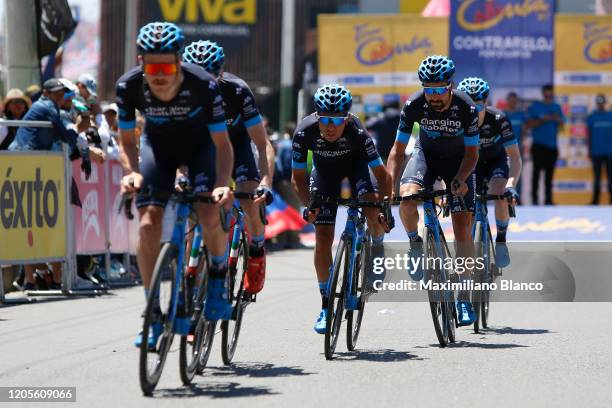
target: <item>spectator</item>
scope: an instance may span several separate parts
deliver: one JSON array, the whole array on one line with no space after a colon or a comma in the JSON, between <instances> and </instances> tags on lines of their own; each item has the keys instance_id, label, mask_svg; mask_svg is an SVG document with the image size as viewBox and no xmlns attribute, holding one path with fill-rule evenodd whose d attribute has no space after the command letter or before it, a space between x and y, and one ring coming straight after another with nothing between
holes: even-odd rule
<instances>
[{"instance_id":1,"label":"spectator","mask_svg":"<svg viewBox=\"0 0 612 408\"><path fill-rule=\"evenodd\" d=\"M76 84L80 98L83 102L90 110L90 114L94 121L94 125L98 130L101 142L101 148L105 151L107 151L111 140L110 128L108 124L97 100L97 84L92 75L87 74L80 75Z\"/></svg>"},{"instance_id":2,"label":"spectator","mask_svg":"<svg viewBox=\"0 0 612 408\"><path fill-rule=\"evenodd\" d=\"M109 134L110 136L108 144L107 152L110 158L115 159L119 159L119 134L117 117L118 113L118 107L115 102L111 104L107 104L102 106L102 113L108 126Z\"/></svg>"},{"instance_id":3,"label":"spectator","mask_svg":"<svg viewBox=\"0 0 612 408\"><path fill-rule=\"evenodd\" d=\"M31 105L30 99L19 89L14 88L8 91L7 95L4 101L4 118L8 120L19 120L23 118ZM2 126L0 129L0 150L7 150L9 146L13 141L17 131L17 127L6 127Z\"/></svg>"},{"instance_id":4,"label":"spectator","mask_svg":"<svg viewBox=\"0 0 612 408\"><path fill-rule=\"evenodd\" d=\"M383 112L367 120L365 126L375 142L377 149L385 165L389 154L394 143L400 119L400 101L398 97L394 97L386 100L383 107Z\"/></svg>"},{"instance_id":5,"label":"spectator","mask_svg":"<svg viewBox=\"0 0 612 408\"><path fill-rule=\"evenodd\" d=\"M525 123L527 118L526 114L523 109L519 108L519 101L517 93L513 92L509 92L506 98L506 108L505 112L507 117L511 124L513 132L516 137L519 144L519 150L522 156L523 151L522 138L526 125ZM521 195L522 177L517 186L517 192L519 196Z\"/></svg>"},{"instance_id":6,"label":"spectator","mask_svg":"<svg viewBox=\"0 0 612 408\"><path fill-rule=\"evenodd\" d=\"M593 193L591 205L598 205L600 196L601 178L602 167L605 163L606 168L608 189L610 204L612 204L612 111L607 110L606 98L602 93L596 96L596 109L587 118L587 125L588 147L589 157L592 161L594 177Z\"/></svg>"},{"instance_id":7,"label":"spectator","mask_svg":"<svg viewBox=\"0 0 612 408\"><path fill-rule=\"evenodd\" d=\"M560 105L554 102L554 93L552 85L544 85L542 88L543 102L537 101L528 108L528 115L527 126L532 129L532 134L533 140L531 148L531 152L533 163L532 186L532 204L537 206L540 174L544 170L545 176L545 205L553 205L552 198L552 185L555 166L558 157L557 140L558 132L564 123L564 117Z\"/></svg>"},{"instance_id":8,"label":"spectator","mask_svg":"<svg viewBox=\"0 0 612 408\"><path fill-rule=\"evenodd\" d=\"M41 95L41 87L37 84L32 84L26 88L25 93L30 99L32 103L36 102Z\"/></svg>"},{"instance_id":9,"label":"spectator","mask_svg":"<svg viewBox=\"0 0 612 408\"><path fill-rule=\"evenodd\" d=\"M62 142L67 144L74 150L78 149L77 145L78 133L74 127L66 125L60 116L59 107L65 103L65 95L71 93L70 89L56 77L46 81L43 86L43 95L34 103L24 117L23 120L48 121L52 122L52 128L20 127L17 131L15 139L10 145L9 150L53 150L57 148L57 142ZM34 274L36 265L25 265L25 281L24 290L35 290ZM61 289L61 267L59 263L52 264L53 278L48 289ZM88 149L80 148L79 152L82 158L82 167L88 178L91 172L91 166Z\"/></svg>"}]
</instances>

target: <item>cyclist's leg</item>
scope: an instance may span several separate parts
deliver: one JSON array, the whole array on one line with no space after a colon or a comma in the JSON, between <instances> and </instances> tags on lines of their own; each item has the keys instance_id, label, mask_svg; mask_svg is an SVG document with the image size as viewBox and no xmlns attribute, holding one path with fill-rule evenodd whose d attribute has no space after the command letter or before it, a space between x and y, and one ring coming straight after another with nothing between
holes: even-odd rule
<instances>
[{"instance_id":1,"label":"cyclist's leg","mask_svg":"<svg viewBox=\"0 0 612 408\"><path fill-rule=\"evenodd\" d=\"M241 199L240 203L246 215L246 219L250 233L250 240L249 256L247 274L245 281L245 290L250 293L257 293L263 289L265 274L265 250L264 246L265 242L265 227L260 215L260 206L249 199ZM232 144L234 148L234 166L233 177L237 185L237 191L253 193L259 185L260 177L251 145L250 138L245 136Z\"/></svg>"},{"instance_id":2,"label":"cyclist's leg","mask_svg":"<svg viewBox=\"0 0 612 408\"><path fill-rule=\"evenodd\" d=\"M506 156L504 151L504 154L499 156L495 161L491 163L489 181L489 193L495 195L504 195L509 174L509 169ZM509 221L509 213L507 201L497 200L495 202L495 215L497 230L497 242L506 242L506 233Z\"/></svg>"},{"instance_id":3,"label":"cyclist's leg","mask_svg":"<svg viewBox=\"0 0 612 408\"><path fill-rule=\"evenodd\" d=\"M428 168L424 153L422 149L415 147L412 155L404 170L400 183L400 196L416 193L421 189L433 185L433 181L428 173ZM419 215L417 209L418 205L418 201L403 201L400 205L400 218L410 241L419 241L418 228Z\"/></svg>"},{"instance_id":4,"label":"cyclist's leg","mask_svg":"<svg viewBox=\"0 0 612 408\"><path fill-rule=\"evenodd\" d=\"M172 192L174 183L176 169L165 148L151 142L148 137L143 136L140 151L140 169L144 179L142 188L143 194L137 197L136 203L139 213L139 239L137 249L137 259L139 270L143 280L143 285L147 294L150 283L152 273L160 248L163 215L166 201L145 195L154 192Z\"/></svg>"}]
</instances>

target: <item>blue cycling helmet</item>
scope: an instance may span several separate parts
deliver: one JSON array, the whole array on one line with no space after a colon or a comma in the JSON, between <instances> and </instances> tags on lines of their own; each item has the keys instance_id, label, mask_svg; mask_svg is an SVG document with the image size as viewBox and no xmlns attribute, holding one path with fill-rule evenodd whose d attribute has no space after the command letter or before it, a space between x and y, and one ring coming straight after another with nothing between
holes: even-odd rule
<instances>
[{"instance_id":1,"label":"blue cycling helmet","mask_svg":"<svg viewBox=\"0 0 612 408\"><path fill-rule=\"evenodd\" d=\"M464 92L469 96L475 101L481 101L486 100L490 92L490 87L488 83L484 80L478 77L469 77L462 80L459 84L457 89Z\"/></svg>"},{"instance_id":2,"label":"blue cycling helmet","mask_svg":"<svg viewBox=\"0 0 612 408\"><path fill-rule=\"evenodd\" d=\"M193 63L199 65L212 75L218 76L224 64L225 57L223 48L214 42L206 40L207 41L201 41L193 42L186 47L182 57L184 62Z\"/></svg>"},{"instance_id":3,"label":"blue cycling helmet","mask_svg":"<svg viewBox=\"0 0 612 408\"><path fill-rule=\"evenodd\" d=\"M440 55L433 55L425 58L421 63L418 70L418 75L419 79L422 83L429 82L427 83L444 82L449 83L455 72L455 66L453 61L449 57Z\"/></svg>"},{"instance_id":4,"label":"blue cycling helmet","mask_svg":"<svg viewBox=\"0 0 612 408\"><path fill-rule=\"evenodd\" d=\"M147 24L140 29L138 34L137 43L138 49L141 54L152 53L178 53L183 46L184 38L182 30L176 24L165 22L154 22Z\"/></svg>"},{"instance_id":5,"label":"blue cycling helmet","mask_svg":"<svg viewBox=\"0 0 612 408\"><path fill-rule=\"evenodd\" d=\"M349 90L342 85L334 84L327 84L317 89L313 98L315 106L317 112L334 113L348 113L352 105L352 96Z\"/></svg>"}]
</instances>

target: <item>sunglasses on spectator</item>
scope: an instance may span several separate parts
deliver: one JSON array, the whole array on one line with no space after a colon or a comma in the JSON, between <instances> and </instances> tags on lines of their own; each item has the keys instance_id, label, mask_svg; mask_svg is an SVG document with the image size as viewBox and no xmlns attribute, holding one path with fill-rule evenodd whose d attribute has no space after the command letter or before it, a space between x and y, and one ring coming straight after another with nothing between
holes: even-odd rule
<instances>
[{"instance_id":1,"label":"sunglasses on spectator","mask_svg":"<svg viewBox=\"0 0 612 408\"><path fill-rule=\"evenodd\" d=\"M428 95L442 95L448 92L451 86L449 83L448 85L439 87L431 87L423 86L424 93Z\"/></svg>"},{"instance_id":2,"label":"sunglasses on spectator","mask_svg":"<svg viewBox=\"0 0 612 408\"><path fill-rule=\"evenodd\" d=\"M172 75L176 74L177 70L177 63L144 63L144 70L145 74L150 75L157 75L161 74L166 75Z\"/></svg>"},{"instance_id":3,"label":"sunglasses on spectator","mask_svg":"<svg viewBox=\"0 0 612 408\"><path fill-rule=\"evenodd\" d=\"M317 115L318 117L319 122L323 125L328 125L332 122L334 126L339 126L343 124L344 122L348 117L348 116L339 117L329 116L323 116Z\"/></svg>"}]
</instances>

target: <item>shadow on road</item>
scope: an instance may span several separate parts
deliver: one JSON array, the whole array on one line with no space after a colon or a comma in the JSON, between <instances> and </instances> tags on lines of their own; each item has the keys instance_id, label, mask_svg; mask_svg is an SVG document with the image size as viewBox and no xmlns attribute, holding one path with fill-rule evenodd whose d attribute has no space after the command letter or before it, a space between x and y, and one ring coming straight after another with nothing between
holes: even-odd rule
<instances>
[{"instance_id":1,"label":"shadow on road","mask_svg":"<svg viewBox=\"0 0 612 408\"><path fill-rule=\"evenodd\" d=\"M272 395L279 394L266 387L242 386L236 382L229 382L225 383L191 384L190 386L173 389L161 389L154 392L154 397L163 398L191 398L198 397L225 398L246 397L266 395Z\"/></svg>"},{"instance_id":2,"label":"shadow on road","mask_svg":"<svg viewBox=\"0 0 612 408\"><path fill-rule=\"evenodd\" d=\"M483 331L485 335L488 333L505 334L525 335L540 334L547 334L552 332L546 329L527 329L515 328L507 326L505 327L501 327L497 328L493 327L489 327Z\"/></svg>"},{"instance_id":3,"label":"shadow on road","mask_svg":"<svg viewBox=\"0 0 612 408\"><path fill-rule=\"evenodd\" d=\"M455 343L451 343L447 346L450 348L471 348L494 349L505 349L518 348L529 347L529 346L517 344L509 343L481 343L466 341L458 341ZM433 347L439 347L438 343L430 345Z\"/></svg>"},{"instance_id":4,"label":"shadow on road","mask_svg":"<svg viewBox=\"0 0 612 408\"><path fill-rule=\"evenodd\" d=\"M239 363L228 366L206 368L205 375L220 376L245 376L257 378L279 377L296 376L304 376L314 374L310 372L306 372L300 367L293 366L293 367L280 366L269 363Z\"/></svg>"},{"instance_id":5,"label":"shadow on road","mask_svg":"<svg viewBox=\"0 0 612 408\"><path fill-rule=\"evenodd\" d=\"M340 352L335 355L335 359L342 361L355 360L360 360L376 362L392 362L414 360L424 360L424 359L413 354L403 351L398 351L390 349L382 349L378 350L357 350L353 352Z\"/></svg>"}]
</instances>

